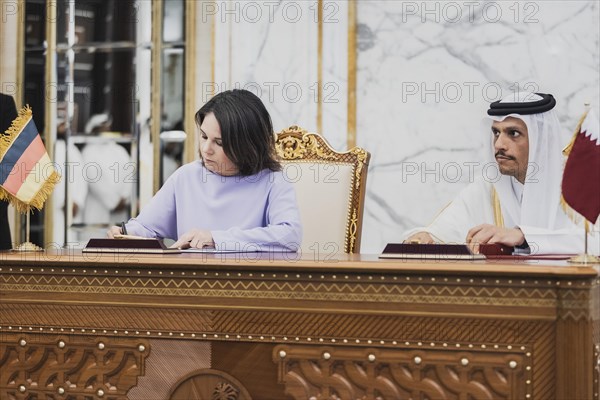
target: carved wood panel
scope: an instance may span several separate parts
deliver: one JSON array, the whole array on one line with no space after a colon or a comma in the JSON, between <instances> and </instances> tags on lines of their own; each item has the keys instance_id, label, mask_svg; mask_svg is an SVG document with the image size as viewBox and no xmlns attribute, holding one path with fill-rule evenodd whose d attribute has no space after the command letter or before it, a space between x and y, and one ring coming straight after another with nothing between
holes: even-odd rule
<instances>
[{"instance_id":1,"label":"carved wood panel","mask_svg":"<svg viewBox=\"0 0 600 400\"><path fill-rule=\"evenodd\" d=\"M40 334L32 333L1 334L0 339L0 399L65 399L69 400L100 399L117 400L126 399L126 392L136 384L138 376L143 374L145 359L149 352L149 346L146 340L136 338L128 339L105 337L93 337Z\"/></svg>"},{"instance_id":2,"label":"carved wood panel","mask_svg":"<svg viewBox=\"0 0 600 400\"><path fill-rule=\"evenodd\" d=\"M279 380L286 385L286 394L297 400L315 399L374 400L414 398L419 399L493 399L528 398L526 379L530 379L525 355L515 352L432 350L413 350L405 351L369 348L341 348L312 346L291 346L284 345L275 347L272 357L279 368Z\"/></svg>"},{"instance_id":3,"label":"carved wood panel","mask_svg":"<svg viewBox=\"0 0 600 400\"><path fill-rule=\"evenodd\" d=\"M174 384L195 371L211 368L211 343L197 340L184 340L150 339L149 342L153 352L145 359L144 370L144 375L139 377L137 385L127 392L128 400L168 399Z\"/></svg>"},{"instance_id":4,"label":"carved wood panel","mask_svg":"<svg viewBox=\"0 0 600 400\"><path fill-rule=\"evenodd\" d=\"M204 369L192 373L185 377L175 384L169 399L172 400L252 400L247 390L238 380L224 372L212 369Z\"/></svg>"}]
</instances>

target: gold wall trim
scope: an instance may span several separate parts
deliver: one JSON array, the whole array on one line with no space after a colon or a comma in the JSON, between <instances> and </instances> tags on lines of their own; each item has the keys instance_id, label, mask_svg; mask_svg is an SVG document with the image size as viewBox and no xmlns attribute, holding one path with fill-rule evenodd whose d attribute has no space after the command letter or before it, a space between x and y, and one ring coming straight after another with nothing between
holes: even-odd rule
<instances>
[{"instance_id":1,"label":"gold wall trim","mask_svg":"<svg viewBox=\"0 0 600 400\"><path fill-rule=\"evenodd\" d=\"M22 107L24 99L24 38L25 4L25 0L19 0L17 4L17 47L16 76L17 90L15 98L18 110ZM14 233L12 239L14 243L23 243L23 236L20 228L21 226L22 217L20 213L15 211L12 229Z\"/></svg>"},{"instance_id":2,"label":"gold wall trim","mask_svg":"<svg viewBox=\"0 0 600 400\"><path fill-rule=\"evenodd\" d=\"M161 80L162 58L162 19L163 0L156 0L152 2L152 56L151 95L151 137L153 153L153 193L156 193L160 187L160 142L161 106L160 102L161 98Z\"/></svg>"},{"instance_id":3,"label":"gold wall trim","mask_svg":"<svg viewBox=\"0 0 600 400\"><path fill-rule=\"evenodd\" d=\"M54 160L54 138L56 138L56 127L55 123L57 94L57 82L53 81L54 73L56 69L56 32L57 10L57 0L49 0L46 5L46 38L47 44L45 64L45 83L44 94L46 99L45 104L44 134L45 146L50 158ZM44 204L45 209L44 214L44 232L43 237L45 243L41 243L44 248L46 243L53 241L54 223L54 217L53 196L49 196L48 200ZM48 96L49 89L53 91L52 96ZM54 97L54 101L48 100Z\"/></svg>"},{"instance_id":4,"label":"gold wall trim","mask_svg":"<svg viewBox=\"0 0 600 400\"><path fill-rule=\"evenodd\" d=\"M55 33L57 4L57 0L49 0L46 4L46 28L45 32L47 43L45 62L44 78L45 82L44 93L46 100L44 104L45 112L43 137L46 149L51 159L54 159L54 145L53 136L51 132L56 129L52 123L55 110L55 102L48 100L48 90L56 86L52 79L55 66L56 32ZM17 33L16 90L15 101L19 110L24 104L24 88L25 44L24 40L25 30L25 0L18 0L17 5ZM44 212L44 242L47 243L52 240L53 230L53 196L49 196L44 205L45 209L51 212ZM21 230L22 219L24 216L15 211L14 222L14 230L13 243L20 244L25 240Z\"/></svg>"},{"instance_id":5,"label":"gold wall trim","mask_svg":"<svg viewBox=\"0 0 600 400\"><path fill-rule=\"evenodd\" d=\"M195 123L194 118L196 103L195 104L196 73L196 65L195 61L197 56L196 41L196 1L185 1L185 82L184 87L192 90L184 90L184 129L186 133L184 156L183 163L188 163L194 160L196 152L195 133Z\"/></svg>"},{"instance_id":6,"label":"gold wall trim","mask_svg":"<svg viewBox=\"0 0 600 400\"><path fill-rule=\"evenodd\" d=\"M17 103L18 108L21 108L23 104L24 88L23 89L24 77L24 34L25 28L23 23L25 16L25 0L19 0L17 4L17 19L18 17L17 26L17 51L16 70L17 90L15 99Z\"/></svg>"},{"instance_id":7,"label":"gold wall trim","mask_svg":"<svg viewBox=\"0 0 600 400\"><path fill-rule=\"evenodd\" d=\"M348 5L348 108L347 131L347 148L352 148L356 146L356 77L357 61L356 46L357 24L357 4L356 0L349 0Z\"/></svg>"}]
</instances>

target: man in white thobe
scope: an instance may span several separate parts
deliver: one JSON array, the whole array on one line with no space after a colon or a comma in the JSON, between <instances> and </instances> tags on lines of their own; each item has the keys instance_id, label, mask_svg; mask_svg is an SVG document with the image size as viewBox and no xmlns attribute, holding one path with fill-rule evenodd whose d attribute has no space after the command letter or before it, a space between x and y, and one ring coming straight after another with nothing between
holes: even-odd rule
<instances>
[{"instance_id":1,"label":"man in white thobe","mask_svg":"<svg viewBox=\"0 0 600 400\"><path fill-rule=\"evenodd\" d=\"M560 203L563 164L562 147L565 142L561 136L561 128L554 109L556 102L551 94L520 92L492 104L488 110L490 133L488 154L494 158L499 174L477 180L465 188L452 203L442 210L429 226L410 230L404 234L407 242L434 243L466 243L477 252L479 244L496 243L514 247L520 252L534 254L578 254L584 251L584 228L576 226L565 213ZM592 236L591 248L593 253L599 246L599 234Z\"/></svg>"}]
</instances>

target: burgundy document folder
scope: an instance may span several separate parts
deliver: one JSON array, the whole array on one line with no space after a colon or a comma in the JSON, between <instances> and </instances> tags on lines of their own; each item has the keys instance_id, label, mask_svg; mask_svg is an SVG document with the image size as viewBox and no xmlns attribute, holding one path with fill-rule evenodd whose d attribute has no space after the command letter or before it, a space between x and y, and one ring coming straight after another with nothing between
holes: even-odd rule
<instances>
[{"instance_id":1,"label":"burgundy document folder","mask_svg":"<svg viewBox=\"0 0 600 400\"><path fill-rule=\"evenodd\" d=\"M496 244L480 245L480 254L473 254L467 245L463 244L425 244L403 243L388 243L379 258L403 258L410 259L457 260L461 259L468 260L477 260L499 256L511 256L514 248Z\"/></svg>"},{"instance_id":2,"label":"burgundy document folder","mask_svg":"<svg viewBox=\"0 0 600 400\"><path fill-rule=\"evenodd\" d=\"M150 253L168 254L181 252L181 250L177 248L167 248L161 239L123 239L93 238L88 241L86 247L81 251L86 252L105 252Z\"/></svg>"}]
</instances>

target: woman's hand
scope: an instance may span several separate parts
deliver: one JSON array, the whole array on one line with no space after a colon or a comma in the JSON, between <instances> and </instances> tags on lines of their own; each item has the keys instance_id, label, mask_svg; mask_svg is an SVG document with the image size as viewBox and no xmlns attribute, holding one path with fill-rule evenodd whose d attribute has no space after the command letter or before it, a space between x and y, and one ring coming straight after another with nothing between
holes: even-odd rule
<instances>
[{"instance_id":1,"label":"woman's hand","mask_svg":"<svg viewBox=\"0 0 600 400\"><path fill-rule=\"evenodd\" d=\"M120 235L122 234L121 227L117 226L112 226L107 232L107 237L113 239L114 237L114 235Z\"/></svg>"},{"instance_id":2,"label":"woman's hand","mask_svg":"<svg viewBox=\"0 0 600 400\"><path fill-rule=\"evenodd\" d=\"M201 248L210 247L214 248L215 246L212 235L209 231L205 230L193 229L180 236L178 240L170 248L178 248L182 249L193 248Z\"/></svg>"}]
</instances>

